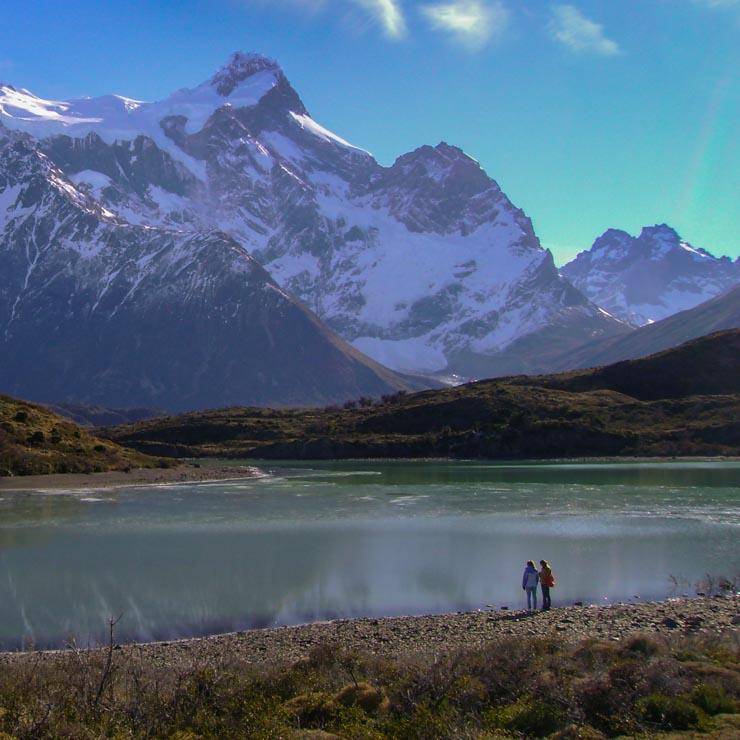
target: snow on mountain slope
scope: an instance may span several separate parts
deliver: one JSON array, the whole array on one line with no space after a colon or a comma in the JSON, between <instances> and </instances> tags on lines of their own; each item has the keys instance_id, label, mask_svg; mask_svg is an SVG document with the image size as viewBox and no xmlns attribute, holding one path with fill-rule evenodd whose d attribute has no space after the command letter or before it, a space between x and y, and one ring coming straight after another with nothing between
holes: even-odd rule
<instances>
[{"instance_id":1,"label":"snow on mountain slope","mask_svg":"<svg viewBox=\"0 0 740 740\"><path fill-rule=\"evenodd\" d=\"M0 85L0 120L8 128L25 131L37 137L63 133L78 137L94 131L106 142L145 135L156 140L161 132L159 123L165 116L183 116L187 118L186 128L190 134L199 131L214 111L223 106L246 107L256 105L263 96L277 84L280 73L277 63L257 55L234 54L225 67L210 79L193 89L183 88L162 101L146 102L115 95L59 101L42 99L25 89L17 89L9 85Z\"/></svg>"},{"instance_id":2,"label":"snow on mountain slope","mask_svg":"<svg viewBox=\"0 0 740 740\"><path fill-rule=\"evenodd\" d=\"M692 308L721 293L740 282L740 260L732 261L726 257L715 257L704 249L694 247L681 239L675 230L664 224L643 229L637 238L623 231L610 229L595 241L590 250L582 252L571 262L562 268L561 273L595 303L613 315L635 326L640 326L660 320L678 312Z\"/></svg>"},{"instance_id":3,"label":"snow on mountain slope","mask_svg":"<svg viewBox=\"0 0 740 740\"><path fill-rule=\"evenodd\" d=\"M513 204L472 158L448 144L419 147L387 167L314 121L276 62L257 55L236 53L208 82L152 104L117 97L75 101L41 101L25 92L0 87L0 121L35 136L38 150L59 168L79 192L122 223L185 233L223 231L252 254L283 288L299 298L328 325L357 348L393 368L405 371L475 375L547 370L540 360L551 335L560 347L626 331L624 326L591 304L558 274L549 252L541 247L527 216ZM525 337L538 337L533 347L507 358L508 349Z\"/></svg>"},{"instance_id":4,"label":"snow on mountain slope","mask_svg":"<svg viewBox=\"0 0 740 740\"><path fill-rule=\"evenodd\" d=\"M362 395L377 395L412 386L342 342L297 301L282 290L241 245L220 231L183 231L126 223L106 209L94 196L74 184L38 148L30 136L0 128L0 387L5 392L40 401L78 400L124 407L151 404L174 410L243 404L288 404L337 402ZM83 171L80 180L104 188L106 176Z\"/></svg>"}]
</instances>

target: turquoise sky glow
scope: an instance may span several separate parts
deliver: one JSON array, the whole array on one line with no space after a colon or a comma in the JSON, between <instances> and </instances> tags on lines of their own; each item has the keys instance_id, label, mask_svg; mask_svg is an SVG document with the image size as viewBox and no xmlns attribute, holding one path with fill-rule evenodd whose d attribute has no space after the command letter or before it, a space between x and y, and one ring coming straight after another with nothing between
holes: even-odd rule
<instances>
[{"instance_id":1,"label":"turquoise sky glow","mask_svg":"<svg viewBox=\"0 0 740 740\"><path fill-rule=\"evenodd\" d=\"M692 243L718 254L740 255L740 0L575 0L571 4L538 0L22 0L4 0L0 17L0 79L48 98L118 93L141 99L155 99L208 78L233 50L257 51L278 59L315 119L388 164L399 155L422 144L448 141L476 157L516 204L529 214L543 243L562 263L611 226L635 233L643 225L667 222Z\"/></svg>"}]
</instances>

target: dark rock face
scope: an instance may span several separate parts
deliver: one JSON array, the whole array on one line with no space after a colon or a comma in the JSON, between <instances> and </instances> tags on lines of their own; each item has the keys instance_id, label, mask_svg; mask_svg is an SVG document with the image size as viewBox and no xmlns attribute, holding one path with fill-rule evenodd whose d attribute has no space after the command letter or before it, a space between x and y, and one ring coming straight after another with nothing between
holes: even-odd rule
<instances>
[{"instance_id":1,"label":"dark rock face","mask_svg":"<svg viewBox=\"0 0 740 740\"><path fill-rule=\"evenodd\" d=\"M308 311L283 291L239 244L222 232L184 233L120 223L91 198L75 188L26 136L2 132L0 136L0 187L15 195L0 243L0 352L0 386L8 393L38 400L74 399L114 406L154 405L172 410L236 404L291 404L332 402L365 394L376 395L405 385L403 381L342 343Z\"/></svg>"},{"instance_id":2,"label":"dark rock face","mask_svg":"<svg viewBox=\"0 0 740 740\"><path fill-rule=\"evenodd\" d=\"M279 67L275 61L258 55L235 52L229 59L224 67L219 70L211 80L211 84L221 96L226 97L237 87L239 83L260 72L267 71L280 72Z\"/></svg>"},{"instance_id":3,"label":"dark rock face","mask_svg":"<svg viewBox=\"0 0 740 740\"><path fill-rule=\"evenodd\" d=\"M704 249L693 247L681 239L674 229L664 224L643 229L637 238L623 231L610 229L595 241L590 250L582 252L571 262L562 268L561 273L590 299L613 315L635 326L642 326L694 307L740 283L740 261L733 261L726 257L716 258Z\"/></svg>"}]
</instances>

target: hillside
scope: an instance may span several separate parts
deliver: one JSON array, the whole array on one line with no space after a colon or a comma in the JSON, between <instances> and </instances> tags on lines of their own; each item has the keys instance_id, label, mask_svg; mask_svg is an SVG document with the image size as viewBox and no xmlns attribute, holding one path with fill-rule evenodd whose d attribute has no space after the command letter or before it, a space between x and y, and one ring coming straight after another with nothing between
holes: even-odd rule
<instances>
[{"instance_id":1,"label":"hillside","mask_svg":"<svg viewBox=\"0 0 740 740\"><path fill-rule=\"evenodd\" d=\"M157 467L163 462L128 449L122 448L108 440L99 439L71 422L62 418L44 407L0 395L0 476L34 475L57 473L86 473L128 469L134 467Z\"/></svg>"},{"instance_id":2,"label":"hillside","mask_svg":"<svg viewBox=\"0 0 740 740\"><path fill-rule=\"evenodd\" d=\"M47 405L51 410L81 426L110 426L135 422L166 414L161 409L143 408L117 409L81 403L70 402Z\"/></svg>"},{"instance_id":3,"label":"hillside","mask_svg":"<svg viewBox=\"0 0 740 740\"><path fill-rule=\"evenodd\" d=\"M156 419L106 430L106 434L116 442L155 454L179 456L220 456L297 459L447 456L465 458L541 458L616 455L734 455L740 453L740 330L709 336L655 356L589 371L534 377L519 376L482 381L444 390L388 396L378 403L368 399L340 408L288 410L233 408Z\"/></svg>"},{"instance_id":4,"label":"hillside","mask_svg":"<svg viewBox=\"0 0 740 740\"><path fill-rule=\"evenodd\" d=\"M740 394L740 329L717 332L685 343L673 348L636 360L626 360L607 366L539 378L538 382L547 387L573 391L613 390L644 401L668 398L681 398L698 395ZM740 288L737 292L740 298Z\"/></svg>"},{"instance_id":5,"label":"hillside","mask_svg":"<svg viewBox=\"0 0 740 740\"><path fill-rule=\"evenodd\" d=\"M552 361L554 371L599 366L642 357L674 347L684 342L718 331L740 328L740 284L732 289L693 308L678 313L660 321L639 328L623 336L598 339L575 349L570 348Z\"/></svg>"}]
</instances>

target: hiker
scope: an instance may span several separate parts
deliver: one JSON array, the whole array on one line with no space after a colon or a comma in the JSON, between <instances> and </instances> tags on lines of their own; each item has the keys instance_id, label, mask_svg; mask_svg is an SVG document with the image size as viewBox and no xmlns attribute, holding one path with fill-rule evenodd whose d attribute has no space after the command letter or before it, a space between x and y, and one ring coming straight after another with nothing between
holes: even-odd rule
<instances>
[{"instance_id":1,"label":"hiker","mask_svg":"<svg viewBox=\"0 0 740 740\"><path fill-rule=\"evenodd\" d=\"M527 607L528 611L537 610L537 587L539 579L539 575L535 567L534 561L528 560L526 566L522 580L522 587L525 591L527 596Z\"/></svg>"},{"instance_id":2,"label":"hiker","mask_svg":"<svg viewBox=\"0 0 740 740\"><path fill-rule=\"evenodd\" d=\"M555 583L555 578L549 563L545 560L540 560L541 569L539 575L543 601L542 608L543 611L549 610L551 606L550 588L554 587Z\"/></svg>"}]
</instances>

